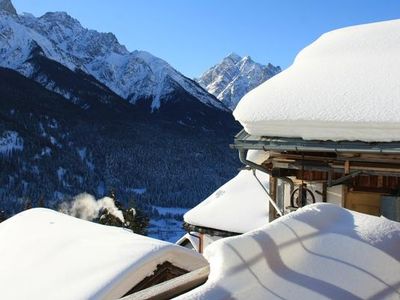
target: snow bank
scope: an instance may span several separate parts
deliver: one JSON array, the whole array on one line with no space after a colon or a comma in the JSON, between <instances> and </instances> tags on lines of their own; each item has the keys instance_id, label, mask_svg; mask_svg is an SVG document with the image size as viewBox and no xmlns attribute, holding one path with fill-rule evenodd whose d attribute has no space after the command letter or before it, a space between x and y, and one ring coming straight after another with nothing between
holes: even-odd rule
<instances>
[{"instance_id":1,"label":"snow bank","mask_svg":"<svg viewBox=\"0 0 400 300\"><path fill-rule=\"evenodd\" d=\"M234 112L234 116L244 127L247 132L253 135L266 136L300 137L306 139L335 140L392 141L400 141L400 87L398 80L400 73L400 20L389 21L349 27L329 32L323 35L316 41L299 53L291 67L277 75L244 96Z\"/></svg>"},{"instance_id":2,"label":"snow bank","mask_svg":"<svg viewBox=\"0 0 400 300\"><path fill-rule=\"evenodd\" d=\"M156 269L157 264L168 261L186 270L194 270L207 264L201 256L193 251L165 242L134 234L129 231L114 227L100 225L68 216L48 209L31 209L15 216L0 224L0 273L1 299L117 299Z\"/></svg>"},{"instance_id":3,"label":"snow bank","mask_svg":"<svg viewBox=\"0 0 400 300\"><path fill-rule=\"evenodd\" d=\"M216 229L232 232L243 233L260 227L268 223L269 205L268 196L259 184L253 174L251 170L242 170L237 176L230 180L197 206L184 215L184 221L189 224ZM256 171L256 175L261 181L266 189L269 189L269 176L263 172Z\"/></svg>"},{"instance_id":4,"label":"snow bank","mask_svg":"<svg viewBox=\"0 0 400 300\"><path fill-rule=\"evenodd\" d=\"M181 297L180 299L324 299L400 299L400 224L381 217L371 216L350 211L331 204L313 204L283 217L258 230L237 237L220 240L207 247L205 254L210 263L211 273L206 284Z\"/></svg>"}]
</instances>

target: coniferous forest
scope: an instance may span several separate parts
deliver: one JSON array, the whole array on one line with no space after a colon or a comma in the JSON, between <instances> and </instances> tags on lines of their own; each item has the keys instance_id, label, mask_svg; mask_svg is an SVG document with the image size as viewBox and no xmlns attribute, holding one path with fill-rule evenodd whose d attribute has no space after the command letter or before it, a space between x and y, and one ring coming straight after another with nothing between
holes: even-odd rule
<instances>
[{"instance_id":1,"label":"coniferous forest","mask_svg":"<svg viewBox=\"0 0 400 300\"><path fill-rule=\"evenodd\" d=\"M1 68L0 73L0 161L0 211L9 216L29 207L42 206L54 208L61 202L70 199L80 193L85 192L101 197L109 194L112 189L117 192L119 201L126 204L133 199L139 207L151 212L150 205L181 207L192 207L201 201L234 175L240 165L235 151L228 148L239 128L229 113L222 115L225 119L223 124L217 120L221 115L213 116L213 111L204 105L193 108L203 117L202 126L182 124L173 117L180 105L175 105L174 110L156 113L148 113L142 108L128 104L106 89L108 101L76 104L11 70ZM87 89L80 89L85 99L96 98L100 93L104 98L104 91Z\"/></svg>"}]
</instances>

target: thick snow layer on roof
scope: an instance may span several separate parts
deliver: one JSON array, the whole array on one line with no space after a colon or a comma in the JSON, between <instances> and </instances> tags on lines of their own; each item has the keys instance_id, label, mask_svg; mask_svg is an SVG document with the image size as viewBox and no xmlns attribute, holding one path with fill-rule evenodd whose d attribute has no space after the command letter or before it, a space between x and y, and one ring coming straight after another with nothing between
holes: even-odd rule
<instances>
[{"instance_id":1,"label":"thick snow layer on roof","mask_svg":"<svg viewBox=\"0 0 400 300\"><path fill-rule=\"evenodd\" d=\"M328 32L300 52L291 67L277 75L244 96L234 112L234 116L244 127L247 132L253 135L266 136L300 137L306 139L335 140L392 141L400 141L400 85L398 79L400 75L400 19L345 28Z\"/></svg>"},{"instance_id":2,"label":"thick snow layer on roof","mask_svg":"<svg viewBox=\"0 0 400 300\"><path fill-rule=\"evenodd\" d=\"M31 209L15 216L0 224L0 294L2 299L115 299L120 297L147 276L152 274L158 264L168 261L181 268L191 270L204 266L206 262L201 256L193 251L168 243L135 234L120 228L100 225L72 217L46 209Z\"/></svg>"},{"instance_id":3,"label":"thick snow layer on roof","mask_svg":"<svg viewBox=\"0 0 400 300\"><path fill-rule=\"evenodd\" d=\"M217 241L206 249L205 254L210 263L211 272L208 281L202 286L185 295L180 299L344 299L400 299L400 223L380 217L371 216L350 211L331 204L314 204L282 217L259 230L235 237Z\"/></svg>"},{"instance_id":4,"label":"thick snow layer on roof","mask_svg":"<svg viewBox=\"0 0 400 300\"><path fill-rule=\"evenodd\" d=\"M243 233L260 227L268 223L269 205L267 194L256 180L251 170L242 170L237 176L230 180L197 206L184 215L184 221L189 224L237 233ZM256 171L257 176L263 184L266 189L269 189L269 176L263 172Z\"/></svg>"}]
</instances>

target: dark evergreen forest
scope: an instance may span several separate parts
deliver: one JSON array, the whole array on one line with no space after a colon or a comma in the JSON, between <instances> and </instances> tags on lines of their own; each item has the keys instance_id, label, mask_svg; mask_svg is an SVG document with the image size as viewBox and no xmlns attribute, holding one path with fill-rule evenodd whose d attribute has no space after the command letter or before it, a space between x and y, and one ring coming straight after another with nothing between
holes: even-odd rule
<instances>
[{"instance_id":1,"label":"dark evergreen forest","mask_svg":"<svg viewBox=\"0 0 400 300\"><path fill-rule=\"evenodd\" d=\"M134 200L139 207L146 208L150 205L184 207L192 207L201 201L221 185L235 175L240 164L237 158L237 153L228 147L239 127L228 112L219 112L193 99L181 100L187 96L182 91L170 96L170 101L159 112L149 113L144 105L131 105L94 80L88 75L76 73L73 81L71 76L61 76L59 71L54 73L60 78L54 78L60 87L78 96L69 100L8 69L0 69L0 211L11 216L27 207L43 205L52 208L84 191L101 198L115 190L120 201L126 204ZM7 137L11 133L17 133L19 141L23 143L23 149L9 147Z\"/></svg>"}]
</instances>

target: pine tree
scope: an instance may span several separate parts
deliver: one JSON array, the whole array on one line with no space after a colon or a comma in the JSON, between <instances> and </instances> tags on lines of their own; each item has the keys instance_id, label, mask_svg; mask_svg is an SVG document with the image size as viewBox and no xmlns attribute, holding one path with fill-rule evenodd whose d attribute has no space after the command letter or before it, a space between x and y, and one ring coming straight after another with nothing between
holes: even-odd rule
<instances>
[{"instance_id":1,"label":"pine tree","mask_svg":"<svg viewBox=\"0 0 400 300\"><path fill-rule=\"evenodd\" d=\"M0 211L0 223L6 220L7 219L7 215L6 215L5 211L1 210Z\"/></svg>"},{"instance_id":2,"label":"pine tree","mask_svg":"<svg viewBox=\"0 0 400 300\"><path fill-rule=\"evenodd\" d=\"M134 199L129 200L129 207L127 208L123 207L121 203L115 198L117 193L113 189L110 194L111 197L115 197L113 199L116 207L122 212L124 219L124 223L116 216L112 214L106 209L103 210L95 221L96 222L104 225L115 226L129 229L135 233L143 235L147 235L147 228L149 223L149 219L146 214L136 207Z\"/></svg>"}]
</instances>

